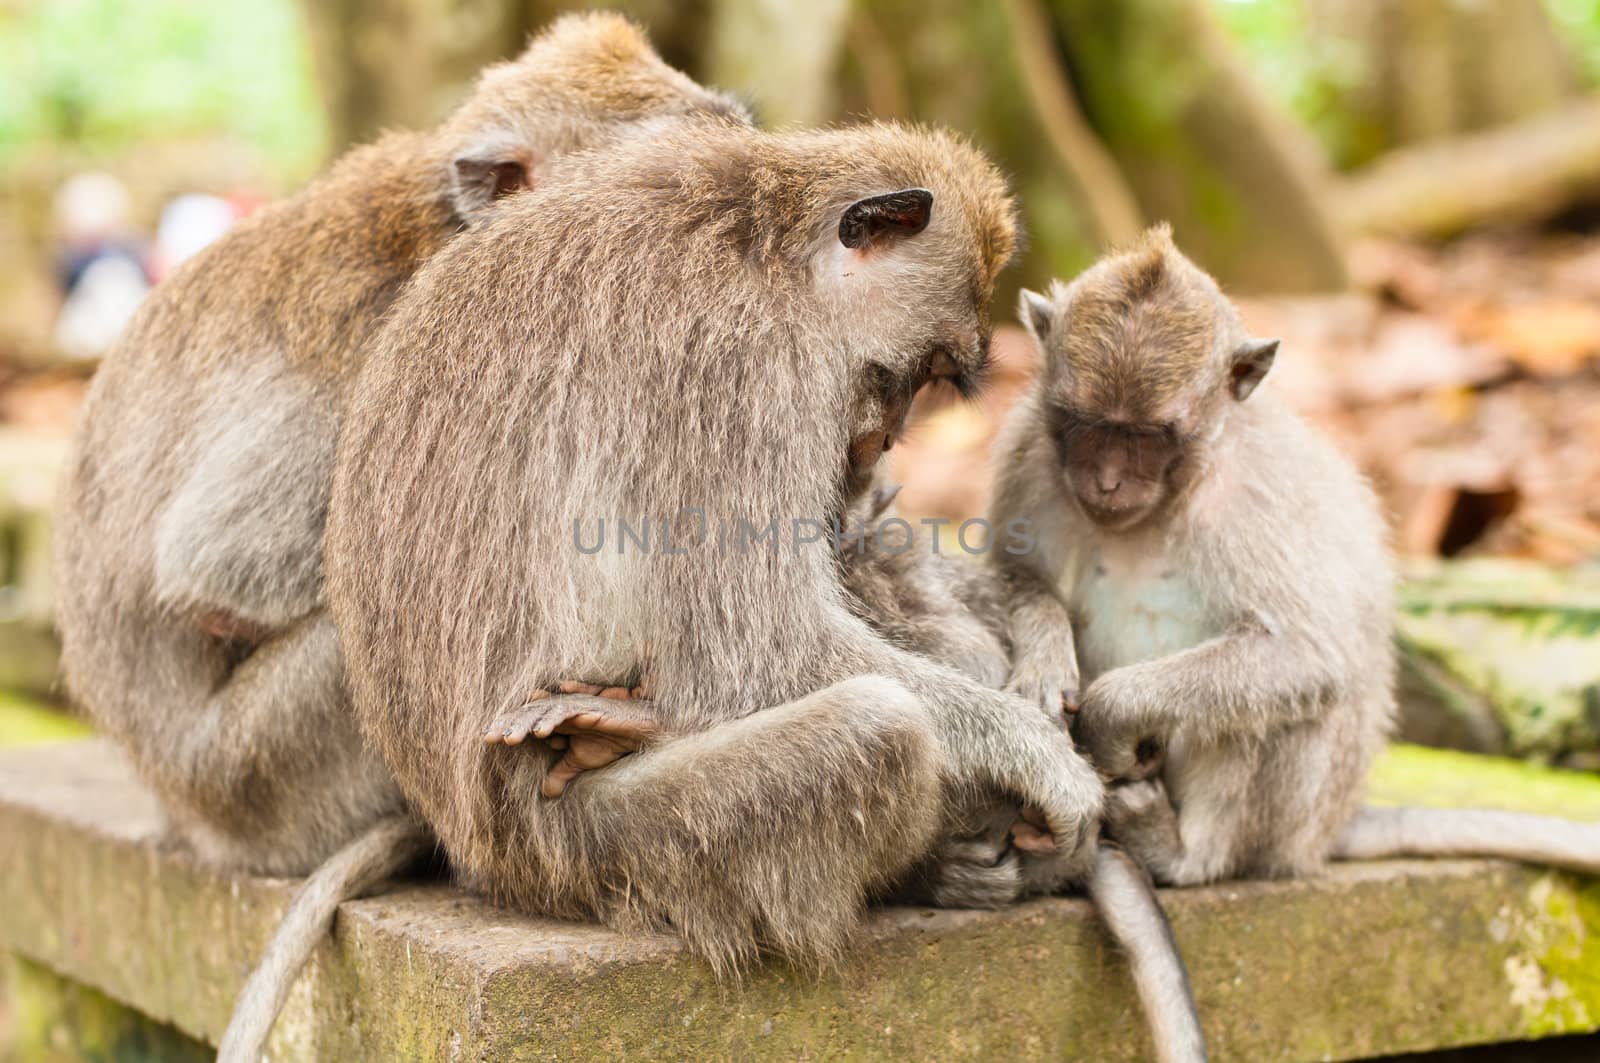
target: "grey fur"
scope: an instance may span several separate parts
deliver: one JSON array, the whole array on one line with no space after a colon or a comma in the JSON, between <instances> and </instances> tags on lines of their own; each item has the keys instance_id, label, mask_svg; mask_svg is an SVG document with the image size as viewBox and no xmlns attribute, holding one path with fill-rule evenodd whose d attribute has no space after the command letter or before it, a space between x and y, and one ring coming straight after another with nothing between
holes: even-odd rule
<instances>
[{"instance_id":1,"label":"grey fur","mask_svg":"<svg viewBox=\"0 0 1600 1063\"><path fill-rule=\"evenodd\" d=\"M403 814L380 819L325 862L300 887L251 976L241 990L219 1046L217 1063L257 1063L262 1057L268 1037L296 976L309 958L314 945L327 934L337 908L342 901L361 896L381 882L422 859L435 848L430 831L411 817Z\"/></svg>"},{"instance_id":2,"label":"grey fur","mask_svg":"<svg viewBox=\"0 0 1600 1063\"><path fill-rule=\"evenodd\" d=\"M1086 868L1080 859L1023 851L1011 846L1010 832L1022 810L999 794L945 791L945 824L939 846L895 887L892 898L955 907L993 908L1027 896L1084 887L1116 940L1127 953L1158 1056L1165 1063L1204 1061L1207 1052L1186 970L1171 929L1146 873L1114 846L1098 845L1092 865ZM904 552L874 533L840 546L840 563L845 586L858 613L897 646L951 664L984 683L999 685L1009 664L1007 622L1001 584L991 568L932 551L932 542L918 537ZM888 501L875 501L860 517L867 526L882 517Z\"/></svg>"},{"instance_id":3,"label":"grey fur","mask_svg":"<svg viewBox=\"0 0 1600 1063\"><path fill-rule=\"evenodd\" d=\"M1478 811L1359 808L1368 767L1390 731L1393 709L1392 570L1376 500L1353 466L1267 392L1253 393L1275 358L1277 342L1251 339L1215 283L1175 250L1164 227L1041 301L1025 295L1024 315L1045 356L1044 372L1002 433L996 521L1029 516L1040 548L1029 557L1002 557L1014 584L1032 589L1013 600L1011 636L1018 647L1013 683L1036 693L1081 676L1089 683L1073 729L1106 777L1124 781L1107 792L1106 817L1111 831L1160 882L1188 885L1236 875L1303 875L1319 869L1330 856L1453 855L1503 856L1590 871L1600 864L1600 827L1557 819ZM1104 478L1072 444L1105 438L1106 423L1168 424L1176 442L1165 452L1142 437L1126 450L1159 452L1160 476L1141 476L1140 460L1126 461ZM1112 520L1094 521L1087 506L1104 497ZM1117 497L1131 487L1132 505L1119 517Z\"/></svg>"},{"instance_id":4,"label":"grey fur","mask_svg":"<svg viewBox=\"0 0 1600 1063\"><path fill-rule=\"evenodd\" d=\"M1364 807L1340 836L1333 856L1338 859L1372 859L1401 856L1492 856L1557 867L1589 875L1600 875L1600 825L1539 815L1483 810L1458 809Z\"/></svg>"},{"instance_id":5,"label":"grey fur","mask_svg":"<svg viewBox=\"0 0 1600 1063\"><path fill-rule=\"evenodd\" d=\"M1079 852L1099 811L1099 784L1062 735L1023 703L891 645L849 613L827 549L717 551L714 540L696 547L686 507L704 507L710 521L824 519L841 511L898 428L897 412L939 354L975 372L986 350L988 292L1013 243L1012 206L993 167L956 138L887 127L777 136L710 121L594 154L466 234L424 268L397 307L362 378L340 446L329 524L328 578L363 726L469 883L508 905L629 927L670 925L722 971L769 951L806 963L827 963L846 942L863 899L923 854L934 838L942 785L998 788L1039 809L1069 852ZM556 752L483 744L486 724L559 678L624 675L647 659L664 732L677 736L576 779L556 801L538 795ZM838 239L842 213L864 198L913 187L932 192L927 228L845 248ZM573 543L574 522L619 516L672 524L681 556L585 555Z\"/></svg>"},{"instance_id":6,"label":"grey fur","mask_svg":"<svg viewBox=\"0 0 1600 1063\"><path fill-rule=\"evenodd\" d=\"M416 268L464 226L491 217L507 193L548 179L571 153L624 136L647 135L690 113L743 117L741 108L664 65L637 28L616 15L563 17L532 42L520 59L485 70L472 97L437 131L393 134L348 154L308 189L244 222L161 283L107 358L90 389L58 518L56 569L66 685L99 726L121 743L161 799L176 838L214 865L279 875L304 874L324 861L241 1002L239 1044L254 1045L264 1036L297 964L323 932L336 897L324 888L358 888L405 804L384 763L365 746L351 714L338 642L322 603L322 537L337 429L346 390L378 321Z\"/></svg>"},{"instance_id":7,"label":"grey fur","mask_svg":"<svg viewBox=\"0 0 1600 1063\"><path fill-rule=\"evenodd\" d=\"M1264 389L1240 402L1232 387L1239 358L1270 363L1270 345L1252 343L1214 283L1179 254L1162 228L1130 252L1108 258L1069 285L1053 288L1048 314L1026 300L1031 328L1044 353L1044 370L1001 433L995 522L1029 518L1039 547L1028 556L997 555L1020 593L1012 604L1018 687L1043 695L1042 709L1055 716L1054 689L1085 682L1073 730L1105 777L1124 782L1107 793L1109 831L1162 883L1191 884L1237 875L1299 875L1323 865L1338 834L1357 810L1367 768L1385 739L1392 711L1391 570L1375 498L1351 465ZM1101 476L1071 444L1098 440L1120 463ZM1106 433L1104 424L1170 427L1171 450L1154 435ZM1106 506L1104 521L1091 520L1084 499Z\"/></svg>"},{"instance_id":8,"label":"grey fur","mask_svg":"<svg viewBox=\"0 0 1600 1063\"><path fill-rule=\"evenodd\" d=\"M321 542L336 432L345 389L379 318L415 268L472 217L481 220L488 202L464 185L454 161L464 155L524 163L541 182L572 152L689 113L735 114L738 108L661 63L635 26L613 15L560 19L516 61L486 70L475 95L437 132L395 135L351 153L303 193L251 217L158 287L103 365L90 391L59 513L57 564L64 666L70 691L97 722L124 745L162 798L177 834L212 863L273 874L301 874L402 800L380 761L365 750L349 714L336 642L322 618ZM243 632L234 640L209 635L199 622L212 615Z\"/></svg>"}]
</instances>

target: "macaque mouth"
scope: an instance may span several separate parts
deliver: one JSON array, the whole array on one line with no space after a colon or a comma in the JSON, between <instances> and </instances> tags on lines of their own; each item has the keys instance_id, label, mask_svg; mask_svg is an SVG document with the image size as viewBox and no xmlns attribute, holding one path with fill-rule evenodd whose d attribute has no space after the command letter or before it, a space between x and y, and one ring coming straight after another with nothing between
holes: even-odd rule
<instances>
[{"instance_id":1,"label":"macaque mouth","mask_svg":"<svg viewBox=\"0 0 1600 1063\"><path fill-rule=\"evenodd\" d=\"M1149 506L1135 506L1115 508L1099 505L1086 501L1080 496L1077 501L1087 517L1097 526L1110 531L1125 531L1140 523L1149 512Z\"/></svg>"}]
</instances>

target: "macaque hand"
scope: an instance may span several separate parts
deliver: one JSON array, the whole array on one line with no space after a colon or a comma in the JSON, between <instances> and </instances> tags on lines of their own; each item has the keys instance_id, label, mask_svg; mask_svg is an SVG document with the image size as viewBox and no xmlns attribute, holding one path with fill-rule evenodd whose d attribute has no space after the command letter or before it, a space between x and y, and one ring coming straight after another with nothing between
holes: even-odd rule
<instances>
[{"instance_id":1,"label":"macaque hand","mask_svg":"<svg viewBox=\"0 0 1600 1063\"><path fill-rule=\"evenodd\" d=\"M1079 709L1079 676L1076 660L1052 661L1025 654L1018 656L1004 689L1038 706L1052 721L1064 726Z\"/></svg>"},{"instance_id":2,"label":"macaque hand","mask_svg":"<svg viewBox=\"0 0 1600 1063\"><path fill-rule=\"evenodd\" d=\"M1094 681L1084 693L1081 705L1071 724L1072 734L1103 779L1109 781L1146 779L1155 774L1161 766L1166 745L1165 739L1143 711L1143 697L1138 674L1133 667L1111 670Z\"/></svg>"},{"instance_id":3,"label":"macaque hand","mask_svg":"<svg viewBox=\"0 0 1600 1063\"><path fill-rule=\"evenodd\" d=\"M666 736L649 701L622 687L601 688L594 684L562 683L560 693L537 691L525 704L501 714L483 733L485 744L517 745L531 737L565 753L546 776L540 791L547 798L560 797L568 784L582 772L599 769Z\"/></svg>"}]
</instances>

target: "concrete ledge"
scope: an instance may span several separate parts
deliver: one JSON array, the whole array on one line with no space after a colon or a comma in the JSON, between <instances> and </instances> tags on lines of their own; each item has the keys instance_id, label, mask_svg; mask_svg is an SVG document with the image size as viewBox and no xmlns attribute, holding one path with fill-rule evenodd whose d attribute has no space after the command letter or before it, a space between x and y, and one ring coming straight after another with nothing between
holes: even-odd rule
<instances>
[{"instance_id":1,"label":"concrete ledge","mask_svg":"<svg viewBox=\"0 0 1600 1063\"><path fill-rule=\"evenodd\" d=\"M998 913L894 909L871 916L850 967L822 981L768 967L737 986L720 985L669 937L625 938L596 927L514 916L439 884L406 884L381 897L347 904L278 1028L275 1059L428 1059L433 1060L796 1057L1142 1059L1149 1052L1125 967L1084 901L1047 898ZM1341 1059L1600 1029L1600 883L1491 861L1343 865L1315 881L1169 891L1166 897L1217 1060ZM0 753L0 947L213 1044L236 992L294 884L217 876L157 846L157 808L110 747L91 741Z\"/></svg>"}]
</instances>

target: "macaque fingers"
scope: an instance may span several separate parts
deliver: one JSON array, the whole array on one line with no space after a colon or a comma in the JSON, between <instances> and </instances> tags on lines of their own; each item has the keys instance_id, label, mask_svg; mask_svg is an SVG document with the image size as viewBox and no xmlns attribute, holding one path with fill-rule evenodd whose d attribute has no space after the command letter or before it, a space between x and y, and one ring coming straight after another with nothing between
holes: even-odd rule
<instances>
[{"instance_id":1,"label":"macaque fingers","mask_svg":"<svg viewBox=\"0 0 1600 1063\"><path fill-rule=\"evenodd\" d=\"M662 736L663 730L651 709L640 699L610 694L611 689L626 692L626 688L601 688L608 692L552 694L546 691L536 691L527 703L500 714L482 734L486 744L518 745L530 737L549 742L554 748L565 748L572 739L582 736L605 740L625 752L631 752L647 742Z\"/></svg>"}]
</instances>

